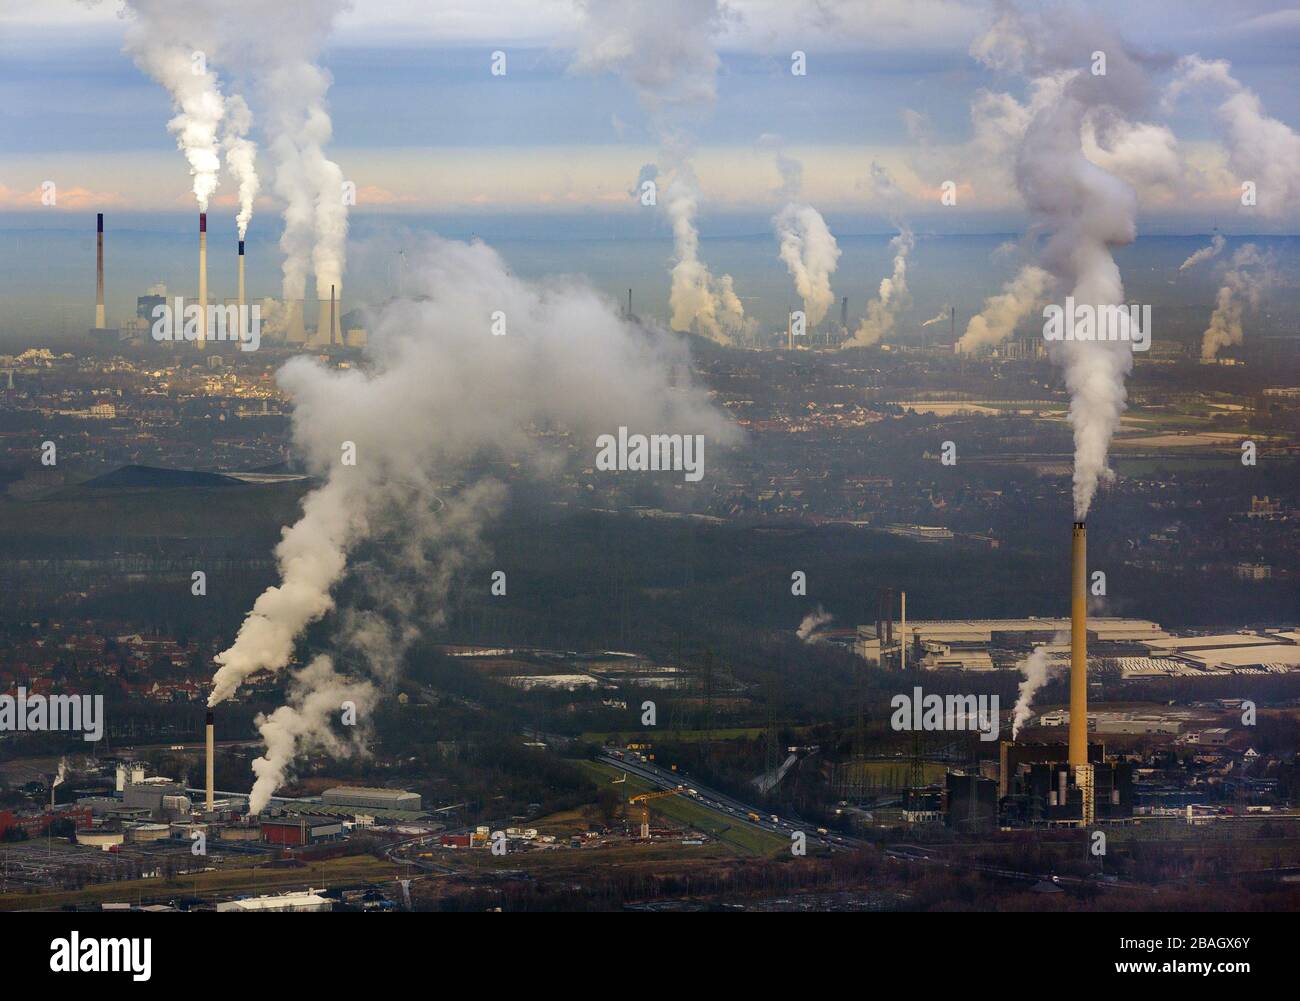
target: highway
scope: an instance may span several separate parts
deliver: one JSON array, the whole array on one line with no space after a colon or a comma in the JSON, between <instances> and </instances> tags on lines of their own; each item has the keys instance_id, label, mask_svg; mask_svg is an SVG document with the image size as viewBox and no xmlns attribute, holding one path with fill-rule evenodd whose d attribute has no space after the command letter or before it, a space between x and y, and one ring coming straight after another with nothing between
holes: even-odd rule
<instances>
[{"instance_id":1,"label":"highway","mask_svg":"<svg viewBox=\"0 0 1300 1001\"><path fill-rule=\"evenodd\" d=\"M681 786L694 790L696 794L689 799L734 821L789 838L792 833L802 830L810 845L819 844L832 851L852 850L863 846L864 842L853 837L836 834L819 834L815 826L804 823L793 817L778 817L774 819L760 808L744 802L700 784L682 773L663 769L652 763L640 760L634 753L604 749L598 757L601 762L635 776L661 789L674 789ZM758 821L751 819L751 814L760 817Z\"/></svg>"}]
</instances>

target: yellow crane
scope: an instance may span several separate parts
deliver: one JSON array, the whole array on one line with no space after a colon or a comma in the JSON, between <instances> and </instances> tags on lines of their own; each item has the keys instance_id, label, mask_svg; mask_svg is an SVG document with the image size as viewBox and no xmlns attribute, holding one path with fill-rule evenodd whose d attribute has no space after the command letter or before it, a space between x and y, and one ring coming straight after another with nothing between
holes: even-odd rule
<instances>
[{"instance_id":1,"label":"yellow crane","mask_svg":"<svg viewBox=\"0 0 1300 1001\"><path fill-rule=\"evenodd\" d=\"M663 790L638 794L629 798L629 804L641 803L642 810L641 839L649 839L649 814L648 801L673 796L685 792L684 786L669 790Z\"/></svg>"}]
</instances>

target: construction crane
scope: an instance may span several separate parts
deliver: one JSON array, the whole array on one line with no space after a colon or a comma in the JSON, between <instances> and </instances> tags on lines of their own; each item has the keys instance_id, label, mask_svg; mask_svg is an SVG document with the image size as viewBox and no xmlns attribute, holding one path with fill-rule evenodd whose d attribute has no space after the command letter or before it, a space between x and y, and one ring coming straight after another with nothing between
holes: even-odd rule
<instances>
[{"instance_id":1,"label":"construction crane","mask_svg":"<svg viewBox=\"0 0 1300 1001\"><path fill-rule=\"evenodd\" d=\"M673 789L637 794L628 799L629 804L642 803L641 839L648 840L650 836L649 827L649 814L648 801L677 795L686 791L684 787L680 787Z\"/></svg>"}]
</instances>

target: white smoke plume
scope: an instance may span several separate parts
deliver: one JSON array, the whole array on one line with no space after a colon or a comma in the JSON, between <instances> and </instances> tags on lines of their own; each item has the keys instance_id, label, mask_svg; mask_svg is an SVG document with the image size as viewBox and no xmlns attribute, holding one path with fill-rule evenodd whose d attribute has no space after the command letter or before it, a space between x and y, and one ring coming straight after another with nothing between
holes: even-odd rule
<instances>
[{"instance_id":1,"label":"white smoke plume","mask_svg":"<svg viewBox=\"0 0 1300 1001\"><path fill-rule=\"evenodd\" d=\"M1216 297L1216 305L1202 340L1201 357L1202 362L1214 361L1221 349L1243 343L1243 318L1246 308L1258 309L1261 293L1270 278L1269 262L1253 243L1247 243L1235 251Z\"/></svg>"},{"instance_id":2,"label":"white smoke plume","mask_svg":"<svg viewBox=\"0 0 1300 1001\"><path fill-rule=\"evenodd\" d=\"M790 203L785 206L773 221L780 244L779 255L794 280L796 292L802 299L809 329L813 328L823 320L835 300L829 279L836 269L840 251L821 214L809 204Z\"/></svg>"},{"instance_id":3,"label":"white smoke plume","mask_svg":"<svg viewBox=\"0 0 1300 1001\"><path fill-rule=\"evenodd\" d=\"M811 612L803 618L796 631L797 637L803 642L809 644L819 642L824 627L834 620L834 616L827 612L822 606L818 605L815 610Z\"/></svg>"},{"instance_id":4,"label":"white smoke plume","mask_svg":"<svg viewBox=\"0 0 1300 1001\"><path fill-rule=\"evenodd\" d=\"M950 315L949 307L945 307L935 316L925 321L920 325L924 328L943 322L949 319Z\"/></svg>"},{"instance_id":5,"label":"white smoke plume","mask_svg":"<svg viewBox=\"0 0 1300 1001\"><path fill-rule=\"evenodd\" d=\"M301 0L293 4L269 5L253 0L235 0L222 6L231 25L243 26L246 36L239 49L242 64L254 80L260 100L262 129L274 167L273 190L284 203L284 228L279 246L286 257L282 265L282 296L289 302L305 298L308 271L314 274L317 298L327 298L331 284L341 293L348 231L348 204L344 197L342 169L324 153L333 133L326 95L332 78L318 63L320 52L347 0Z\"/></svg>"},{"instance_id":6,"label":"white smoke plume","mask_svg":"<svg viewBox=\"0 0 1300 1001\"><path fill-rule=\"evenodd\" d=\"M288 687L288 702L268 715L260 715L255 721L266 747L264 755L254 760L252 767L256 778L249 799L249 814L258 814L265 808L274 792L285 783L295 758L305 753L322 752L338 757L365 751L360 739L364 731L355 726L339 725L346 703L351 703L358 717L363 718L373 707L377 691L368 681L346 678L336 672L330 657L320 654L294 676Z\"/></svg>"},{"instance_id":7,"label":"white smoke plume","mask_svg":"<svg viewBox=\"0 0 1300 1001\"><path fill-rule=\"evenodd\" d=\"M892 274L881 281L876 298L868 302L867 309L852 337L845 341L841 347L871 346L878 343L895 329L899 317L912 304L907 284L907 262L914 245L914 236L909 226L900 213L901 193L887 170L874 161L871 165L872 182L877 196L885 200L891 219L900 232L890 242L893 259Z\"/></svg>"},{"instance_id":8,"label":"white smoke plume","mask_svg":"<svg viewBox=\"0 0 1300 1001\"><path fill-rule=\"evenodd\" d=\"M1179 272L1187 270L1206 260L1215 258L1222 252L1226 244L1225 238L1220 234L1215 234L1210 244L1192 253L1179 267Z\"/></svg>"},{"instance_id":9,"label":"white smoke plume","mask_svg":"<svg viewBox=\"0 0 1300 1001\"><path fill-rule=\"evenodd\" d=\"M760 139L760 145L775 145L775 163L782 180L777 195L786 204L772 219L779 244L779 255L794 280L796 293L800 296L809 329L815 328L825 317L834 301L830 280L837 267L841 252L820 211L802 200L802 162L784 153L776 137L765 136Z\"/></svg>"},{"instance_id":10,"label":"white smoke plume","mask_svg":"<svg viewBox=\"0 0 1300 1001\"><path fill-rule=\"evenodd\" d=\"M1084 127L1090 115L1103 113L1111 123L1132 117L1150 97L1150 84L1140 59L1094 18L1054 8L1025 15L1005 3L993 28L973 45L971 52L992 68L1012 68L1035 77L1063 81L1053 97L1034 113L1019 144L1016 165L1016 185L1030 213L1034 231L1047 237L1039 258L1055 280L1057 291L1072 296L1076 303L1095 307L1124 304L1123 283L1111 249L1136 239L1136 193L1128 183L1089 160L1083 148ZM1113 476L1106 457L1126 403L1125 377L1134 365L1131 340L1053 341L1051 355L1063 367L1071 401L1069 414L1075 441L1073 496L1076 521L1085 519L1100 482ZM1103 51L1107 57L1106 73L1097 75L1079 66L1079 52ZM1157 149L1158 142L1137 147Z\"/></svg>"},{"instance_id":11,"label":"white smoke plume","mask_svg":"<svg viewBox=\"0 0 1300 1001\"><path fill-rule=\"evenodd\" d=\"M304 499L301 519L285 531L276 552L281 580L258 597L231 647L219 654L209 705L228 699L253 674L282 672L294 662L303 630L335 610L337 588L347 579L367 601L337 614L335 638L379 682L391 677L420 625L440 622L451 585L470 587L458 574L480 548L479 531L503 505L504 486L476 472L475 459L496 455L540 476L563 458L528 431L540 425L566 428L580 461L591 461L597 436L627 427L635 433L702 434L709 450L736 439L738 432L689 379L689 357L683 340L625 321L590 286L570 280L528 285L511 275L497 253L481 243L465 244L433 239L415 276L418 299L393 302L374 319L367 369L332 370L305 356L289 361L278 379L294 402L294 445L323 483ZM320 668L320 675L300 676L283 726L299 747L322 718L307 707L319 684L335 684ZM509 320L508 336L492 337L487 318L500 309ZM283 772L280 755L264 767L271 788ZM355 466L341 463L341 445L355 446Z\"/></svg>"},{"instance_id":12,"label":"white smoke plume","mask_svg":"<svg viewBox=\"0 0 1300 1001\"><path fill-rule=\"evenodd\" d=\"M252 124L252 114L242 96L232 94L227 100L224 133L222 144L225 150L227 171L237 183L239 207L236 220L239 239L244 239L253 214L255 201L260 189L260 183L256 170L256 146L247 136Z\"/></svg>"},{"instance_id":13,"label":"white smoke plume","mask_svg":"<svg viewBox=\"0 0 1300 1001\"><path fill-rule=\"evenodd\" d=\"M193 191L200 210L205 211L219 183L221 167L219 133L226 105L215 73L207 64L207 59L215 55L216 45L210 21L201 12L191 15L183 5L175 5L163 0L129 0L129 7L135 14L125 33L125 48L138 66L166 88L171 97L175 114L167 126L185 157L193 180Z\"/></svg>"},{"instance_id":14,"label":"white smoke plume","mask_svg":"<svg viewBox=\"0 0 1300 1001\"><path fill-rule=\"evenodd\" d=\"M578 7L582 22L572 71L587 73L618 72L636 91L661 147L660 167L667 179L660 193L673 229L675 258L671 273L670 303L673 329L693 331L727 344L747 326L743 308L729 275L714 276L700 257L697 217L700 198L699 184L692 165L692 124L711 110L716 100L716 76L720 64L714 39L724 25L725 11L719 0L669 0L651 5L635 0L580 0Z\"/></svg>"},{"instance_id":15,"label":"white smoke plume","mask_svg":"<svg viewBox=\"0 0 1300 1001\"><path fill-rule=\"evenodd\" d=\"M1249 181L1255 185L1258 211L1267 217L1276 217L1294 209L1300 200L1300 134L1281 121L1266 114L1259 96L1232 76L1230 63L1225 60L1206 60L1196 54L1181 58L1175 68L1175 74L1164 95L1166 105L1173 106L1185 92L1203 88L1227 94L1215 112L1228 145L1229 163L1239 183Z\"/></svg>"},{"instance_id":16,"label":"white smoke plume","mask_svg":"<svg viewBox=\"0 0 1300 1001\"><path fill-rule=\"evenodd\" d=\"M1020 323L1036 313L1041 307L1052 282L1052 276L1041 268L1028 264L1003 286L1002 293L986 299L981 312L972 317L955 348L959 353L973 353L983 348L994 346L1010 338Z\"/></svg>"},{"instance_id":17,"label":"white smoke plume","mask_svg":"<svg viewBox=\"0 0 1300 1001\"><path fill-rule=\"evenodd\" d=\"M1030 655L1018 662L1017 667L1025 677L1018 686L1018 695L1012 716L1012 728L1011 739L1015 741L1019 732L1032 714L1032 706L1035 695L1047 683L1052 662L1046 645L1036 646ZM1058 634L1053 642L1060 643L1068 640L1068 634Z\"/></svg>"}]
</instances>

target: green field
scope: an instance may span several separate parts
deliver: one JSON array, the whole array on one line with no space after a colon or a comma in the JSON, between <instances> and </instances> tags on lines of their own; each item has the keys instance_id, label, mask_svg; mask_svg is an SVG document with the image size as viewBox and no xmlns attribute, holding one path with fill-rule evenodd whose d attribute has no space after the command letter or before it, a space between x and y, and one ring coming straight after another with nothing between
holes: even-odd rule
<instances>
[{"instance_id":1,"label":"green field","mask_svg":"<svg viewBox=\"0 0 1300 1001\"><path fill-rule=\"evenodd\" d=\"M747 824L738 823L683 796L674 796L655 800L650 803L651 815L660 814L684 826L692 827L709 835L743 855L756 856L771 856L781 852L789 853L789 841L784 837ZM609 785L612 779L620 777L622 773L613 767L591 761L579 761L578 765L599 785ZM630 774L625 782L616 786L625 798L642 792L655 791L656 787ZM632 808L632 816L638 815L639 805Z\"/></svg>"}]
</instances>

